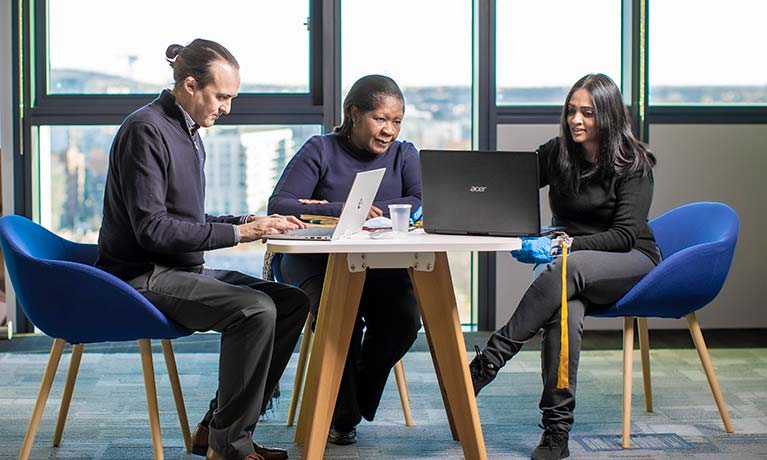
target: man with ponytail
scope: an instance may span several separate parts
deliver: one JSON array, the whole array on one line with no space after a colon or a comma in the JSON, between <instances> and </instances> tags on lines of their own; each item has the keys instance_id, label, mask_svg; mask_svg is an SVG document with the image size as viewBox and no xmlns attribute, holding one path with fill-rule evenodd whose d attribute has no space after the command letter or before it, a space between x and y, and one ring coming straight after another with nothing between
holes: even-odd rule
<instances>
[{"instance_id":1,"label":"man with ponytail","mask_svg":"<svg viewBox=\"0 0 767 460\"><path fill-rule=\"evenodd\" d=\"M262 447L251 440L260 414L268 401L293 351L308 311L308 299L301 290L287 285L263 280L234 271L209 269L204 266L204 251L233 246L262 239L268 235L306 226L293 216L211 216L204 211L206 151L197 130L213 126L220 117L229 113L240 86L239 63L227 49L213 41L197 39L185 46L170 45L165 56L173 70L174 87L163 90L158 98L128 116L116 134L110 152L97 266L127 281L152 302L170 319L187 328L200 331L213 330L221 332L218 389L207 413L193 435L193 452L212 460L278 460L287 458L287 451Z\"/></svg>"}]
</instances>

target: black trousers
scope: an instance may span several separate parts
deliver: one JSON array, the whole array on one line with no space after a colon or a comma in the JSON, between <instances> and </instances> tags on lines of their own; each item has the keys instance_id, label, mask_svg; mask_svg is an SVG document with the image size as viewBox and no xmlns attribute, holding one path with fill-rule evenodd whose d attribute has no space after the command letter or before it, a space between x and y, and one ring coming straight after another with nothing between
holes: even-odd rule
<instances>
[{"instance_id":1,"label":"black trousers","mask_svg":"<svg viewBox=\"0 0 767 460\"><path fill-rule=\"evenodd\" d=\"M542 413L542 423L544 427L552 427L561 431L570 431L574 419L575 395L584 316L589 305L606 305L617 301L654 267L654 263L644 254L636 250L624 253L597 251L576 251L569 255L567 263L568 327L569 356L568 367L569 387L564 389L556 389L561 337L561 258L546 265L524 294L516 310L505 326L495 331L488 341L484 352L492 362L501 367L517 353L525 343L542 330L541 349L543 391L539 406Z\"/></svg>"},{"instance_id":2,"label":"black trousers","mask_svg":"<svg viewBox=\"0 0 767 460\"><path fill-rule=\"evenodd\" d=\"M362 417L370 421L374 418L392 367L400 360L413 344L421 325L418 307L409 275L405 269L368 269L340 386L332 423L339 431L348 431L359 423ZM282 256L280 270L285 282L301 287L309 297L312 314L317 317L328 257L324 255L286 255Z\"/></svg>"},{"instance_id":3,"label":"black trousers","mask_svg":"<svg viewBox=\"0 0 767 460\"><path fill-rule=\"evenodd\" d=\"M202 269L182 270L157 265L154 270L131 280L130 284L138 290L169 318L183 326L197 331L214 330L221 333L221 346L219 362L218 389L202 422L209 427L209 442L211 448L226 458L242 458L253 452L252 435L264 404L268 401L292 354L306 317L309 304L307 297L301 290L284 284L261 280L235 271Z\"/></svg>"}]
</instances>

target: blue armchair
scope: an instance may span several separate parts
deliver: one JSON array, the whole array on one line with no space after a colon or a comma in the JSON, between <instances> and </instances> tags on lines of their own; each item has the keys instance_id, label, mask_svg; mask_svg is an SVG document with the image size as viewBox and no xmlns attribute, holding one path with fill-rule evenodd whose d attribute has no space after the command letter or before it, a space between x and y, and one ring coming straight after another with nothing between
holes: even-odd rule
<instances>
[{"instance_id":1,"label":"blue armchair","mask_svg":"<svg viewBox=\"0 0 767 460\"><path fill-rule=\"evenodd\" d=\"M647 317L670 318L686 318L689 328L727 433L734 431L695 313L713 300L719 293L726 279L732 261L738 234L739 220L735 211L727 205L713 202L697 202L675 208L652 220L650 224L664 260L649 273L616 303L600 309L587 311L588 316L605 317L624 317L623 415L622 447L628 448L630 444L631 389L632 361L634 338L634 318L637 318L643 375L646 411L652 412L652 398L649 361L649 340L647 326Z\"/></svg>"},{"instance_id":2,"label":"blue armchair","mask_svg":"<svg viewBox=\"0 0 767 460\"><path fill-rule=\"evenodd\" d=\"M181 327L169 320L153 305L127 283L93 266L98 254L96 246L71 242L60 237L24 217L13 215L0 218L0 240L8 271L19 302L26 315L35 326L54 339L47 366L19 456L21 460L28 460L65 343L73 344L72 355L52 445L57 447L60 443L85 343L137 340L140 346L154 455L154 459L163 459L163 454L151 346L151 339L161 339L166 362L186 448L190 452L191 442L188 422L171 342L175 338L188 335L194 332Z\"/></svg>"}]
</instances>

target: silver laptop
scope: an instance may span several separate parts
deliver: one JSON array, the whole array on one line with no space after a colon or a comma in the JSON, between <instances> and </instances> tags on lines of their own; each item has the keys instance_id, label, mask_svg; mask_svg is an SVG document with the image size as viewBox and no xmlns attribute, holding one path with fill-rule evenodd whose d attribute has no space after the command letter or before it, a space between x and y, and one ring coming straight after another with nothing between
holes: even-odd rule
<instances>
[{"instance_id":1,"label":"silver laptop","mask_svg":"<svg viewBox=\"0 0 767 460\"><path fill-rule=\"evenodd\" d=\"M381 168L357 173L346 200L337 224L333 227L309 227L302 229L291 230L283 234L267 235L267 239L314 240L326 241L339 239L360 232L368 216L384 174L386 168Z\"/></svg>"},{"instance_id":2,"label":"silver laptop","mask_svg":"<svg viewBox=\"0 0 767 460\"><path fill-rule=\"evenodd\" d=\"M538 158L536 152L422 150L420 154L422 185L422 201L425 232L435 233L492 236L540 236L558 229L551 227L541 227L540 219Z\"/></svg>"}]
</instances>

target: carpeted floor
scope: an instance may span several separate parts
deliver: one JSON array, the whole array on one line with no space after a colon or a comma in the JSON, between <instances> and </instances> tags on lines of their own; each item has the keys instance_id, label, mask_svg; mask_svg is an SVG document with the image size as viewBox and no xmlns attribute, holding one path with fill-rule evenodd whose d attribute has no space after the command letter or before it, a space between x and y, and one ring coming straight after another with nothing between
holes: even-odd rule
<instances>
[{"instance_id":1,"label":"carpeted floor","mask_svg":"<svg viewBox=\"0 0 767 460\"><path fill-rule=\"evenodd\" d=\"M575 424L570 443L571 459L692 460L737 460L767 459L767 356L765 348L711 348L711 354L736 431L726 435L694 348L666 348L652 350L654 413L644 412L640 371L636 357L632 422L634 448L627 450L620 449L622 356L619 350L587 349L582 353ZM32 459L150 460L152 455L139 355L96 345L86 348L62 444L56 450L51 445L69 354L64 355L32 452ZM343 447L328 445L326 460L462 459L461 448L451 437L428 352L416 346L404 359L415 425L405 428L395 384L389 381L376 421L359 425L359 444ZM540 358L533 343L500 372L499 376L477 399L489 459L527 459L540 437L538 403L540 392ZM38 338L36 346L21 344L21 337L12 351L8 342L0 352L0 460L16 459L46 364L48 343ZM182 338L176 345L177 359L192 429L202 414L215 389L217 368L216 335L195 336L185 345ZM289 449L291 459L300 459L300 446L292 443L294 429L283 426L297 357L295 353L283 379L283 396L256 430L255 441ZM154 355L166 459L202 459L185 453L161 352ZM483 341L483 334L474 334L466 343Z\"/></svg>"}]
</instances>

